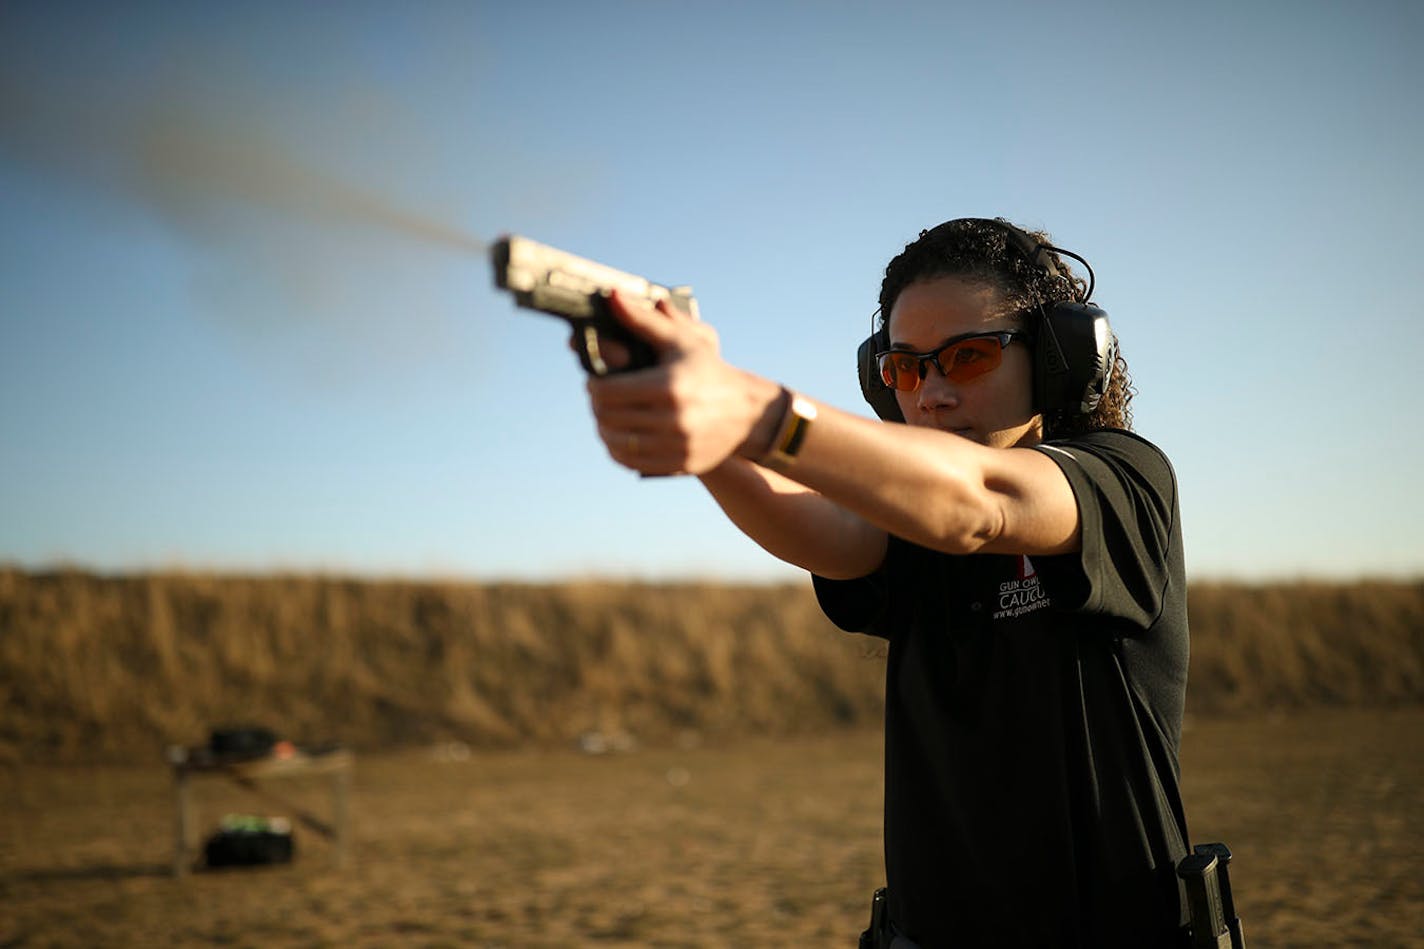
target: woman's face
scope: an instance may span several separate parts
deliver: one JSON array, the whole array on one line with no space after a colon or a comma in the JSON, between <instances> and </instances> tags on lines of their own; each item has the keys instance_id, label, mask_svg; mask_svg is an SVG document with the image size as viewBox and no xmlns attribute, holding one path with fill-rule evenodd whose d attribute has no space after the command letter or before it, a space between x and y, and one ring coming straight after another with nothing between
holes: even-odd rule
<instances>
[{"instance_id":1,"label":"woman's face","mask_svg":"<svg viewBox=\"0 0 1424 949\"><path fill-rule=\"evenodd\" d=\"M949 380L932 364L914 392L895 391L903 415L908 424L948 431L994 448L1025 447L1039 443L1043 436L1042 416L1032 409L1032 349L1023 339L1014 339L1003 351L1001 364L993 370L960 384ZM1024 329L999 308L996 292L951 276L913 282L898 295L888 319L890 347L920 353L936 349L952 338L967 334Z\"/></svg>"}]
</instances>

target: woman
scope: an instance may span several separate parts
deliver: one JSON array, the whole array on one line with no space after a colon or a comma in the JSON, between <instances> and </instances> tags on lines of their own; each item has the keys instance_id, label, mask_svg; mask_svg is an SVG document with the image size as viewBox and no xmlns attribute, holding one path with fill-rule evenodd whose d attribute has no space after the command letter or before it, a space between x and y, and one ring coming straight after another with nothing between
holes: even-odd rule
<instances>
[{"instance_id":1,"label":"woman","mask_svg":"<svg viewBox=\"0 0 1424 949\"><path fill-rule=\"evenodd\" d=\"M724 363L713 330L665 304L655 310L615 296L617 318L660 353L657 367L588 382L600 434L616 461L647 474L695 473L734 523L772 554L811 572L822 607L838 626L887 638L885 841L889 914L896 945L1176 946L1185 917L1173 868L1187 850L1177 762L1187 663L1185 583L1175 478L1163 453L1128 430L1130 387L1104 316L1044 234L1028 234L1001 220L958 219L921 233L886 269L867 394L889 425L843 413ZM1081 329L1087 319L1098 343L1086 378L1080 352L1066 360L1081 384L1063 397L1064 339Z\"/></svg>"}]
</instances>

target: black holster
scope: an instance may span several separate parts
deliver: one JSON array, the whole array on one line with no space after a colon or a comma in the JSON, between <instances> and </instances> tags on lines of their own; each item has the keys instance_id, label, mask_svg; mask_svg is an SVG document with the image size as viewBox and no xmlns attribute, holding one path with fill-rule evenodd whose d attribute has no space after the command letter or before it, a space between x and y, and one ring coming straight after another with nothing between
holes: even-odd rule
<instances>
[{"instance_id":1,"label":"black holster","mask_svg":"<svg viewBox=\"0 0 1424 949\"><path fill-rule=\"evenodd\" d=\"M873 896L869 928L862 932L859 939L859 949L889 949L893 940L893 931L889 920L887 900L887 889L883 887L876 890Z\"/></svg>"}]
</instances>

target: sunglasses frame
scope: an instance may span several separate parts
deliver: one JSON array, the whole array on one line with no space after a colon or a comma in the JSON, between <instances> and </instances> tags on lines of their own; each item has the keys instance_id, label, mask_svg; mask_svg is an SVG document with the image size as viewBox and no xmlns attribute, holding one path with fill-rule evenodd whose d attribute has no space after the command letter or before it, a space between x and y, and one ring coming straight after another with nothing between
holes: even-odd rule
<instances>
[{"instance_id":1,"label":"sunglasses frame","mask_svg":"<svg viewBox=\"0 0 1424 949\"><path fill-rule=\"evenodd\" d=\"M997 331L968 333L953 337L933 350L920 352L892 348L878 352L874 359L882 382L890 390L911 392L916 391L928 373L928 367L931 363L948 379L962 383L992 371L997 365L966 380L954 380L941 364L939 358L945 351L970 340L994 338L998 341L1001 353L1015 339L1031 342L1033 335L1025 330L1010 329ZM917 374L915 386L909 389L900 389L891 383L885 381L884 358L891 355L912 357L917 361Z\"/></svg>"}]
</instances>

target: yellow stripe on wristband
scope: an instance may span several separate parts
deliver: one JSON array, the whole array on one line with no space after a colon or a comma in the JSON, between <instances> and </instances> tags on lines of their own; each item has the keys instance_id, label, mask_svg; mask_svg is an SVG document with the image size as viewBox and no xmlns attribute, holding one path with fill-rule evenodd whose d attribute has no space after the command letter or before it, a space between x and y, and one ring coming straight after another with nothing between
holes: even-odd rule
<instances>
[{"instance_id":1,"label":"yellow stripe on wristband","mask_svg":"<svg viewBox=\"0 0 1424 949\"><path fill-rule=\"evenodd\" d=\"M788 397L786 410L768 456L768 460L791 461L798 455L804 443L806 436L817 416L817 409L815 403L787 389Z\"/></svg>"}]
</instances>

